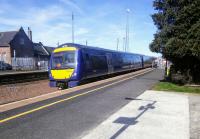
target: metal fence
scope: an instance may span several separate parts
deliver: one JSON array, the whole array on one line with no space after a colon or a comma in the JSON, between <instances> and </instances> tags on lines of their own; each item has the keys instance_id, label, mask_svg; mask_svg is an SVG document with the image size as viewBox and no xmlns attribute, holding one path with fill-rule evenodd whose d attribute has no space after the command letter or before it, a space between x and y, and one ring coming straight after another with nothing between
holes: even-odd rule
<instances>
[{"instance_id":1,"label":"metal fence","mask_svg":"<svg viewBox=\"0 0 200 139\"><path fill-rule=\"evenodd\" d=\"M11 61L12 64L11 65L13 70L48 70L49 59L48 61L48 59L34 58L12 58Z\"/></svg>"}]
</instances>

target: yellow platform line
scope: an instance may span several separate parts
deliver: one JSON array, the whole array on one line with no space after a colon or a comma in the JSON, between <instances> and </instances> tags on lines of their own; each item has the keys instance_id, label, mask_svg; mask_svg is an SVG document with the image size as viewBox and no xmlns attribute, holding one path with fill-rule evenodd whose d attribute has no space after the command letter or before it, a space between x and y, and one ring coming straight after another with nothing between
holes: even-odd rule
<instances>
[{"instance_id":1,"label":"yellow platform line","mask_svg":"<svg viewBox=\"0 0 200 139\"><path fill-rule=\"evenodd\" d=\"M130 79L141 75L149 72L153 70L149 70L149 71L144 72L130 77L128 78L123 79L112 83L98 88L92 90L79 94L72 96L68 98L63 99L53 102L49 104L44 105L37 108L35 108L31 110L18 114L14 115L4 119L0 120L0 124L6 122L10 120L15 119L28 114L35 112L40 110L51 106L59 103L73 99L81 96L86 95L92 92L108 87L121 82L125 81Z\"/></svg>"}]
</instances>

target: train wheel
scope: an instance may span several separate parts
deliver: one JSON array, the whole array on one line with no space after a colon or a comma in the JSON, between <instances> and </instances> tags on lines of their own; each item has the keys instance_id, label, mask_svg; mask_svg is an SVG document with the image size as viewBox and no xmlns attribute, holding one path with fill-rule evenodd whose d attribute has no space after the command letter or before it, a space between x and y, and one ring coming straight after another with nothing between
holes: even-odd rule
<instances>
[{"instance_id":1,"label":"train wheel","mask_svg":"<svg viewBox=\"0 0 200 139\"><path fill-rule=\"evenodd\" d=\"M61 83L63 84L59 84L58 89L59 90L63 90L68 88L68 87L67 83Z\"/></svg>"}]
</instances>

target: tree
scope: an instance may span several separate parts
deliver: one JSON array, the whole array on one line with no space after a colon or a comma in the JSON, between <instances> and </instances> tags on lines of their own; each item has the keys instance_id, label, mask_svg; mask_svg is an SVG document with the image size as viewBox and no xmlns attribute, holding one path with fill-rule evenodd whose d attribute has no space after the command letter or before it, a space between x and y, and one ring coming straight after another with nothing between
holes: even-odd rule
<instances>
[{"instance_id":1,"label":"tree","mask_svg":"<svg viewBox=\"0 0 200 139\"><path fill-rule=\"evenodd\" d=\"M169 60L174 64L176 71L180 71L183 75L184 74L188 76L192 76L193 81L200 81L200 0L154 0L153 6L158 13L152 14L152 18L158 30L154 35L154 39L150 45L150 50L154 52L161 53L163 57Z\"/></svg>"}]
</instances>

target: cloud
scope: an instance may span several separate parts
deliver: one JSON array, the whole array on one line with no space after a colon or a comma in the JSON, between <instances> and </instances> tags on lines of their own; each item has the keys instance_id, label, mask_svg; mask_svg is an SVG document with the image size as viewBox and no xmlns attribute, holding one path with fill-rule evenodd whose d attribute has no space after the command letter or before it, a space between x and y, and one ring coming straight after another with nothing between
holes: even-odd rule
<instances>
[{"instance_id":1,"label":"cloud","mask_svg":"<svg viewBox=\"0 0 200 139\"><path fill-rule=\"evenodd\" d=\"M32 8L26 15L26 17L30 19L30 17L28 16L32 15L31 22L31 23L35 24L39 24L48 23L49 21L61 18L63 18L63 16L64 16L66 12L64 12L64 11L61 7L57 6L48 6L50 7L45 7L41 9L42 8Z\"/></svg>"},{"instance_id":2,"label":"cloud","mask_svg":"<svg viewBox=\"0 0 200 139\"><path fill-rule=\"evenodd\" d=\"M23 26L26 32L26 27L30 26L33 32L33 41L37 42L40 41L47 45L55 46L58 40L63 42L69 40L69 39L71 35L71 25L68 20L69 15L68 11L64 10L62 6L56 5L50 5L42 8L36 7L31 7L25 12L21 12L17 9L15 7L9 6L11 7L6 10L12 13L17 13L15 14L19 16L10 17L6 14L3 14L3 16L0 16L0 29L7 28L13 29L14 30L18 30L20 26ZM80 30L82 35L84 30ZM6 31L8 30L4 30L2 31ZM3 12L6 13L6 12L7 11Z\"/></svg>"},{"instance_id":3,"label":"cloud","mask_svg":"<svg viewBox=\"0 0 200 139\"><path fill-rule=\"evenodd\" d=\"M71 0L60 0L60 2L65 4L71 8L72 8L73 12L75 12L75 11L82 15L85 15L85 12L77 5L79 4L77 4Z\"/></svg>"},{"instance_id":4,"label":"cloud","mask_svg":"<svg viewBox=\"0 0 200 139\"><path fill-rule=\"evenodd\" d=\"M12 11L12 13L17 13L21 16L17 17L7 17L7 15L3 16L0 17L1 22L0 23L1 24L13 26L26 25L41 25L49 22L53 20L58 19L61 17L63 18L63 9L57 6L51 6L47 7L44 7L43 9L35 7L31 8L24 13L21 13L21 14L15 9L8 9Z\"/></svg>"},{"instance_id":5,"label":"cloud","mask_svg":"<svg viewBox=\"0 0 200 139\"><path fill-rule=\"evenodd\" d=\"M87 28L78 28L77 32L76 30L76 35L80 36L83 35L84 35L90 32L89 31Z\"/></svg>"},{"instance_id":6,"label":"cloud","mask_svg":"<svg viewBox=\"0 0 200 139\"><path fill-rule=\"evenodd\" d=\"M154 27L154 26L153 22L149 22L145 21L142 23L146 26L150 27Z\"/></svg>"},{"instance_id":7,"label":"cloud","mask_svg":"<svg viewBox=\"0 0 200 139\"><path fill-rule=\"evenodd\" d=\"M4 12L1 8L0 10L0 14L4 13Z\"/></svg>"},{"instance_id":8,"label":"cloud","mask_svg":"<svg viewBox=\"0 0 200 139\"><path fill-rule=\"evenodd\" d=\"M10 26L10 28L14 28L16 30L21 26L26 27L30 26L33 32L33 40L37 42L37 41L41 41L45 44L54 46L59 40L60 43L71 42L71 11L70 11L65 9L67 8L62 6L64 5L53 4L49 5L42 8L38 7L33 7L27 8L26 12L22 11L24 9L18 10L18 8L10 5L7 5L7 11L10 11L11 13L15 13L19 16L9 17L8 18L6 14L3 14L5 15L0 17L0 25L6 26ZM75 20L79 22L75 27L75 38L79 43L85 42L86 38L88 40L92 38L94 43L96 39L98 43L102 40L109 40L108 37L110 37L115 36L112 34L119 34L121 33L116 30L117 27L106 27L104 31L98 31L98 34L94 34L98 30L93 30L93 32L89 31L90 24L93 24L94 26L99 25L98 21L98 17L102 17L102 12L104 16L106 15L105 12L97 11L98 14L94 17L95 13L93 13L93 17L89 16L87 17L91 21L86 23L86 26L80 24L80 18L78 19L75 16ZM74 2L70 0L59 0L63 3L68 6L68 9L70 8L74 9L80 13L80 14L84 14L83 10ZM106 30L110 30L110 33L105 34ZM101 28L100 26L98 29Z\"/></svg>"},{"instance_id":9,"label":"cloud","mask_svg":"<svg viewBox=\"0 0 200 139\"><path fill-rule=\"evenodd\" d=\"M40 28L40 30L36 29L35 30L33 33L35 32L37 34L33 35L35 36L35 40L44 42L44 44L55 46L56 43L59 42L61 43L62 42L64 43L65 42L71 38L71 25L66 23L57 23L57 24L50 26L52 25L45 26L45 28Z\"/></svg>"},{"instance_id":10,"label":"cloud","mask_svg":"<svg viewBox=\"0 0 200 139\"><path fill-rule=\"evenodd\" d=\"M119 47L122 48L123 42L123 38L125 35L125 20L126 18L124 8L121 4L114 3L113 1L106 1L102 2L100 1L70 0L63 0L47 2L43 2L39 3L34 0L30 0L26 3L20 7L18 3L9 1L5 0L1 0L0 9L0 31L17 30L22 26L26 31L28 26L32 28L33 34L33 41L37 42L41 41L44 45L55 46L59 42L60 44L72 41L71 33L71 14L73 10L75 17L74 19L75 23L75 42L78 43L85 44L87 39L89 45L112 49L116 49L117 42L117 38L119 38ZM148 48L143 46L148 46L148 41L143 40L151 40L154 29L152 29L151 24L149 20L138 20L138 16L134 16L134 26L130 16L130 47L133 43L133 47L129 49L136 51L137 53L136 49L142 47L148 50Z\"/></svg>"},{"instance_id":11,"label":"cloud","mask_svg":"<svg viewBox=\"0 0 200 139\"><path fill-rule=\"evenodd\" d=\"M6 13L4 12L12 7L8 4L3 2L1 2L0 7L0 14Z\"/></svg>"}]
</instances>

